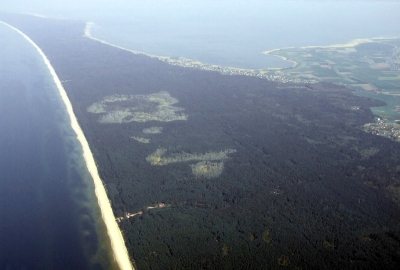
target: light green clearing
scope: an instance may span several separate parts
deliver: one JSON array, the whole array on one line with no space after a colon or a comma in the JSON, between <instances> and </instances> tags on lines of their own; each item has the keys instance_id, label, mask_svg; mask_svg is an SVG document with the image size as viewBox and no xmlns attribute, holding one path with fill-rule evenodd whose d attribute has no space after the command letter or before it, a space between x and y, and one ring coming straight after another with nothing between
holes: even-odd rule
<instances>
[{"instance_id":1,"label":"light green clearing","mask_svg":"<svg viewBox=\"0 0 400 270\"><path fill-rule=\"evenodd\" d=\"M171 97L169 93L165 91L161 91L161 92L148 95L113 95L104 97L102 101L94 103L86 109L89 113L101 114L99 121L101 123L126 123L134 121L138 122L157 121L167 122L179 120L187 120L187 116L183 113L178 113L184 110L183 108L172 106L179 102L176 98Z\"/></svg>"},{"instance_id":2,"label":"light green clearing","mask_svg":"<svg viewBox=\"0 0 400 270\"><path fill-rule=\"evenodd\" d=\"M196 153L193 154L184 152L165 157L167 150L165 149L158 149L152 154L145 159L153 165L161 166L166 165L171 163L184 162L199 161L198 163L190 165L193 174L197 177L204 177L208 179L217 177L223 172L224 166L224 161L228 159L228 154L234 153L237 151L234 149L228 149L218 152L208 152L204 154L200 154Z\"/></svg>"},{"instance_id":3,"label":"light green clearing","mask_svg":"<svg viewBox=\"0 0 400 270\"><path fill-rule=\"evenodd\" d=\"M143 133L148 134L158 134L162 133L163 129L162 127L149 127L151 128L147 128L143 130Z\"/></svg>"},{"instance_id":4,"label":"light green clearing","mask_svg":"<svg viewBox=\"0 0 400 270\"><path fill-rule=\"evenodd\" d=\"M200 154L196 153L193 154L184 152L182 153L172 155L168 157L164 157L167 151L166 149L158 149L152 154L145 159L153 165L166 165L172 163L182 162L197 161L215 161L228 159L228 155L237 151L233 149L229 149L218 152L208 152L204 154Z\"/></svg>"},{"instance_id":5,"label":"light green clearing","mask_svg":"<svg viewBox=\"0 0 400 270\"><path fill-rule=\"evenodd\" d=\"M197 177L203 176L204 177L208 179L218 177L222 172L224 168L224 163L223 161L219 162L202 161L195 164L191 165L192 173Z\"/></svg>"}]
</instances>

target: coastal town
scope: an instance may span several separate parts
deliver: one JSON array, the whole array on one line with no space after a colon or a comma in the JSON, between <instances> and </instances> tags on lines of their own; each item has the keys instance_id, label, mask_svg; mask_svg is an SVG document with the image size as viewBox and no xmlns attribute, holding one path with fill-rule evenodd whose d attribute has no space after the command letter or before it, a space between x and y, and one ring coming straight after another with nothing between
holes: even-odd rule
<instances>
[{"instance_id":1,"label":"coastal town","mask_svg":"<svg viewBox=\"0 0 400 270\"><path fill-rule=\"evenodd\" d=\"M355 95L343 88L330 84L309 85L315 81L327 81L336 74L329 68L331 62L307 58L310 64L299 73L297 69L270 69L250 70L204 64L181 58L139 57L82 37L82 22L35 18L10 14L8 20L22 30L22 34L41 55L51 75L33 73L35 66L41 73L41 65L33 55L25 62L28 51L22 53L12 70L26 72L8 76L4 89L6 118L11 115L23 119L30 115L53 115L51 110L44 109L45 100L28 99L28 103L15 94L36 90L36 80L26 80L33 76L43 78L44 90L52 78L64 105L57 103L54 120L64 120L57 116L65 106L65 122L56 122L55 135L61 124L66 137L43 141L44 135L30 145L43 147L51 160L47 163L34 156L30 160L38 160L38 166L7 166L19 169L27 168L27 180L39 180L38 188L46 178L56 192L64 184L62 197L49 192L40 192L38 199L27 201L27 206L39 201L39 207L31 207L28 228L39 241L57 239L76 227L77 233L67 233L68 239L60 242L66 249L67 259L60 257L65 252L52 252L58 256L53 260L45 253L45 266L54 261L75 262L70 256L86 257L97 268L118 269L141 269L268 268L318 269L325 266L342 269L367 267L389 269L400 261L395 256L400 247L398 228L400 221L397 169L400 146L395 142L366 134L362 130L397 141L400 130L400 122L391 122L382 114L374 119L369 108L383 103ZM43 194L50 194L48 207L61 206L57 218L40 212L41 220L34 220L33 209L43 209ZM42 117L31 124L44 123L46 128L16 128L23 131L47 131L54 118ZM344 76L343 82L366 85L355 80L352 72L345 69L347 62L336 70ZM376 81L397 83L397 73L385 69ZM54 157L64 157L54 153L59 148L67 154L60 166L53 166ZM40 230L44 222L55 221L54 229L61 229L59 236L52 230ZM378 57L374 61L375 74L386 64ZM50 177L33 177L31 168L37 169ZM49 95L49 104L54 105L54 91L41 91ZM8 237L13 246L25 247L27 243L13 243L18 237ZM5 154L20 152L13 142ZM50 202L64 197L72 204ZM11 159L14 163L29 160L22 156ZM9 257L23 258L11 248ZM11 142L20 137L8 132ZM5 215L11 217L11 228L15 223L15 215ZM15 181L10 181L11 191L15 191ZM10 196L19 202L25 196ZM76 242L77 248L70 248L69 242ZM64 219L74 222L69 228ZM34 113L22 111L34 107ZM53 147L59 142L67 147ZM48 171L53 167L62 173ZM17 261L12 265L25 266ZM82 175L84 182L77 182ZM77 218L69 218L76 212Z\"/></svg>"},{"instance_id":2,"label":"coastal town","mask_svg":"<svg viewBox=\"0 0 400 270\"><path fill-rule=\"evenodd\" d=\"M376 135L385 137L391 139L395 141L400 141L400 124L388 122L385 120L378 117L377 117L375 123L367 123L363 126L363 130L369 133Z\"/></svg>"},{"instance_id":3,"label":"coastal town","mask_svg":"<svg viewBox=\"0 0 400 270\"><path fill-rule=\"evenodd\" d=\"M86 25L84 32L85 34L84 36L93 40L97 40L101 43L130 52L137 55L143 55L160 60L174 66L179 66L187 68L192 68L201 70L214 71L218 72L224 75L230 75L232 76L237 75L257 77L271 81L279 82L284 83L313 83L317 81L313 80L306 80L303 78L289 78L282 74L281 73L280 68L266 69L260 69L256 70L252 69L243 69L239 68L227 67L215 65L207 65L197 61L182 57L173 57L159 56L146 53L138 51L128 49L117 45L112 44L100 39L96 38L91 35L91 31L95 24L89 21Z\"/></svg>"},{"instance_id":4,"label":"coastal town","mask_svg":"<svg viewBox=\"0 0 400 270\"><path fill-rule=\"evenodd\" d=\"M224 75L237 75L257 77L260 78L283 83L310 83L310 81L298 78L287 78L286 76L279 74L279 69L273 71L269 69L261 69L257 70L249 69L244 69L214 65L207 65L187 59L182 57L176 58L152 56L150 56L154 57L171 65L179 66L189 68L193 68L202 70L215 71L220 73Z\"/></svg>"},{"instance_id":5,"label":"coastal town","mask_svg":"<svg viewBox=\"0 0 400 270\"><path fill-rule=\"evenodd\" d=\"M193 68L202 70L215 71L225 75L236 75L251 76L266 79L270 81L274 81L284 83L304 83L308 84L317 82L314 80L306 80L302 78L289 78L282 74L281 73L278 68L272 75L272 71L267 69L263 70L242 69L238 68L226 67L215 65L205 65L199 62L196 62L182 57L176 58L178 59L167 57L155 57L160 60L166 62L171 65L180 66L188 68ZM362 127L364 131L378 136L382 136L391 139L400 143L400 124L394 122L390 122L376 116L376 122L372 123L367 123ZM374 87L374 92L377 93L382 92L382 90ZM339 75L339 74L335 68L335 72Z\"/></svg>"}]
</instances>

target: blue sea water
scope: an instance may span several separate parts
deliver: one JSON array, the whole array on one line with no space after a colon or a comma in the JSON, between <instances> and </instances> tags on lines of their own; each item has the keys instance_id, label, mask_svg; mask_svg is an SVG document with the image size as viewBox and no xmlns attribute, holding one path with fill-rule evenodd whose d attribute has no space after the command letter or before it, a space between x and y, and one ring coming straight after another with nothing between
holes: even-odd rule
<instances>
[{"instance_id":1,"label":"blue sea water","mask_svg":"<svg viewBox=\"0 0 400 270\"><path fill-rule=\"evenodd\" d=\"M95 269L103 267L94 258L99 252L99 234L96 225L96 205L91 181L86 172L77 142L74 137L57 91L35 50L14 32L0 25L0 232L0 269ZM166 1L157 0L153 1L118 1L95 3L91 1L70 1L64 3L31 4L27 2L21 5L11 2L0 10L29 13L51 17L89 21L94 22L93 36L119 46L156 55L176 57L180 56L210 64L247 68L285 67L291 65L278 58L262 55L263 51L279 48L344 43L357 38L388 37L400 37L398 22L400 11L400 3L395 1L349 1L183 1L176 0Z\"/></svg>"},{"instance_id":2,"label":"blue sea water","mask_svg":"<svg viewBox=\"0 0 400 270\"><path fill-rule=\"evenodd\" d=\"M92 31L94 36L120 46L157 55L171 56L176 57L181 56L208 64L256 69L274 67L287 67L293 65L273 56L266 56L261 52L284 47L297 47L315 45L327 45L341 43L346 43L357 38L387 37L400 36L400 30L397 26L400 3L370 2L364 3L352 2L284 1L227 1L205 2L191 1L184 5L179 1L173 1L155 8L149 5L143 4L129 7L122 13L109 13L112 15L94 21L99 26Z\"/></svg>"},{"instance_id":3,"label":"blue sea water","mask_svg":"<svg viewBox=\"0 0 400 270\"><path fill-rule=\"evenodd\" d=\"M24 5L10 4L2 9L10 11L32 13L51 17L77 19L94 22L96 26L92 32L93 36L122 47L160 56L183 57L209 64L256 69L274 67L287 67L293 65L279 58L262 54L265 51L285 47L295 47L344 43L360 38L387 37L400 37L398 22L400 7L400 1L311 1L287 1L195 0L188 1L180 0L155 0L153 1L71 1L63 4L46 2L48 4L31 6L28 2Z\"/></svg>"},{"instance_id":4,"label":"blue sea water","mask_svg":"<svg viewBox=\"0 0 400 270\"><path fill-rule=\"evenodd\" d=\"M0 188L0 269L103 269L103 265L99 261L101 256L99 230L96 221L99 215L92 181L85 166L80 145L70 125L69 118L62 100L46 66L35 48L17 32L0 23Z\"/></svg>"}]
</instances>

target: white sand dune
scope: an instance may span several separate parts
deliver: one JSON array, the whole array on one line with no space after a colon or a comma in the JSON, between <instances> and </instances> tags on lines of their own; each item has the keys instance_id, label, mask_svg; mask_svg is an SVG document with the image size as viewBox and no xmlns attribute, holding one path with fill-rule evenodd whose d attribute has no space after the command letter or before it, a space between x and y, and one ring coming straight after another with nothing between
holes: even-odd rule
<instances>
[{"instance_id":1,"label":"white sand dune","mask_svg":"<svg viewBox=\"0 0 400 270\"><path fill-rule=\"evenodd\" d=\"M107 228L107 231L111 241L111 245L114 257L120 269L133 269L133 266L130 260L121 231L120 231L116 221L108 198L104 187L98 173L94 158L87 141L82 131L74 114L72 106L66 92L61 83L55 71L50 62L41 49L26 35L18 29L4 22L0 21L2 23L16 31L20 34L35 47L43 59L50 72L57 87L70 117L72 129L75 131L78 141L81 143L83 151L83 155L88 169L94 181L95 189L95 193L97 197L99 206L100 207L103 219Z\"/></svg>"}]
</instances>

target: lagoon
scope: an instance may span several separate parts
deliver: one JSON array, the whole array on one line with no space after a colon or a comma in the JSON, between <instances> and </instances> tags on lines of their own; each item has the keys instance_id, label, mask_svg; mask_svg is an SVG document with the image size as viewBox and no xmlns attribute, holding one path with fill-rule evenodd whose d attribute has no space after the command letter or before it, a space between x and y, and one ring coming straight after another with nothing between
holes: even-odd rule
<instances>
[{"instance_id":1,"label":"lagoon","mask_svg":"<svg viewBox=\"0 0 400 270\"><path fill-rule=\"evenodd\" d=\"M284 47L321 46L343 43L360 38L387 37L399 37L398 16L400 12L400 3L395 1L247 1L206 1L158 0L153 2L143 1L135 1L112 3L92 4L89 0L86 4L71 2L64 4L37 6L10 4L6 11L31 13L48 17L75 19L94 22L96 26L92 33L93 37L128 49L161 56L184 57L207 64L254 69L277 67L288 67L292 65L277 57L263 55L262 52Z\"/></svg>"}]
</instances>

